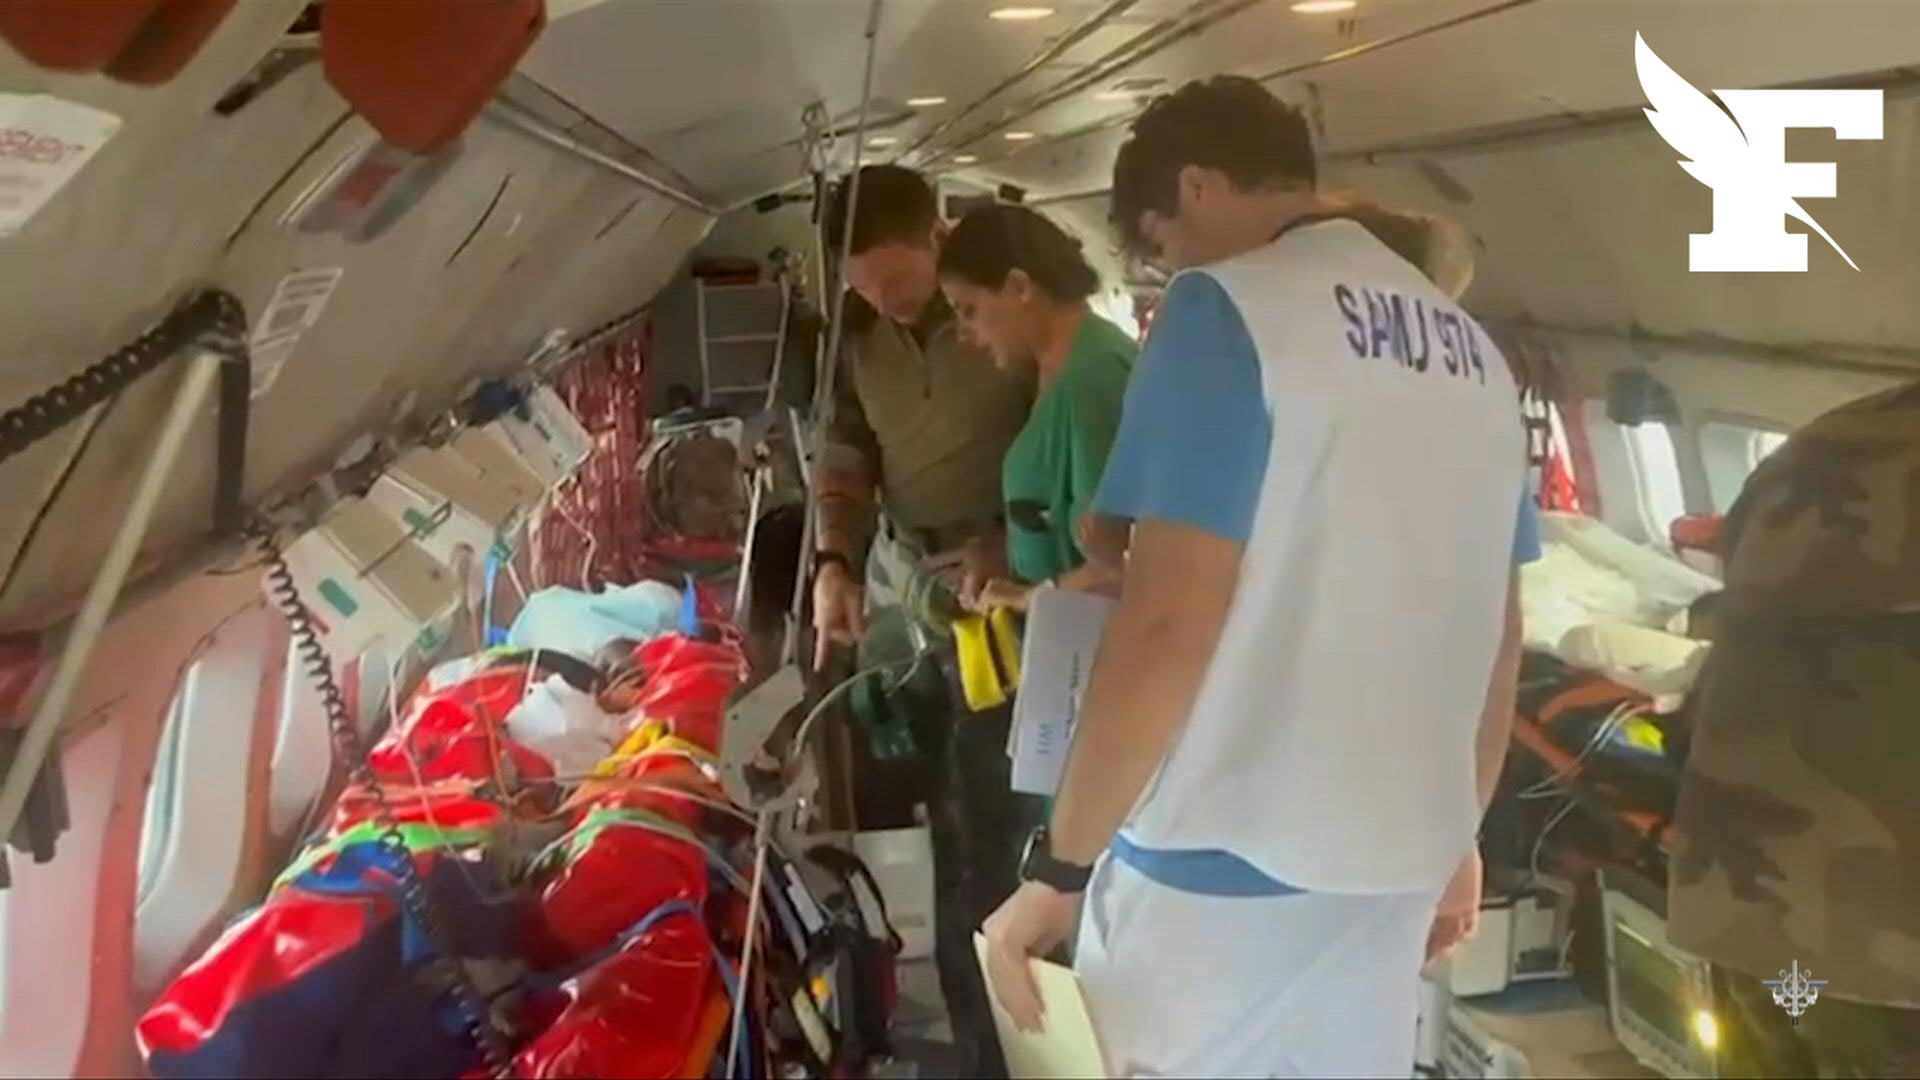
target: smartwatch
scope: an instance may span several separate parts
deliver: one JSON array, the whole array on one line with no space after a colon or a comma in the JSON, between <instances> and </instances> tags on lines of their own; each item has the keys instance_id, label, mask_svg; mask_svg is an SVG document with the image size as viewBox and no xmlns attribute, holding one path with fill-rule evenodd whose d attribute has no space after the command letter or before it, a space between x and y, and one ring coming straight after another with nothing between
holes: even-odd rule
<instances>
[{"instance_id":1,"label":"smartwatch","mask_svg":"<svg viewBox=\"0 0 1920 1080\"><path fill-rule=\"evenodd\" d=\"M1093 870L1092 866L1069 863L1055 858L1051 851L1049 831L1046 826L1040 826L1030 834L1020 866L1020 878L1022 882L1033 881L1046 885L1060 892L1070 894L1083 892L1086 888Z\"/></svg>"}]
</instances>

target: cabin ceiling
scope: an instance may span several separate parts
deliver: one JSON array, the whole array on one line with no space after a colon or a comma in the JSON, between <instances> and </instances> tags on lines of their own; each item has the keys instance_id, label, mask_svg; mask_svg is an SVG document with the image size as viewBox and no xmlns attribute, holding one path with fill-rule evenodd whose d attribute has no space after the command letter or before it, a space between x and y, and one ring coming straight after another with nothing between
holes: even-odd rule
<instances>
[{"instance_id":1,"label":"cabin ceiling","mask_svg":"<svg viewBox=\"0 0 1920 1080\"><path fill-rule=\"evenodd\" d=\"M1464 220L1485 246L1470 304L1479 313L1597 331L1711 335L1768 345L1853 344L1900 357L1920 344L1914 157L1920 150L1920 100L1904 95L1915 73L1890 74L1885 141L1847 144L1815 131L1790 137L1795 157L1839 162L1839 198L1804 203L1862 266L1856 273L1814 237L1808 275L1688 275L1685 236L1708 228L1711 199L1632 109L1643 103L1631 58L1634 32L1699 88L1767 86L1885 71L1916 61L1920 2L1880 0L1364 0L1352 16L1297 14L1285 0L1049 0L1055 16L1030 23L988 19L995 0L883 0L870 117L889 144L866 154L1018 185L1092 239L1105 235L1100 190L1134 100L1111 93L1123 79L1159 79L1161 88L1220 70L1258 75L1317 116L1331 181ZM247 0L180 77L154 90L36 70L0 46L0 92L46 92L120 115L120 133L28 227L0 244L0 407L8 407L78 371L137 334L194 284L228 287L255 313L293 268L343 267L342 286L253 415L248 494L285 491L329 466L352 440L409 406L422 413L451 403L474 378L511 371L555 327L581 331L646 302L714 225L714 217L484 118L474 125L456 167L386 236L362 245L288 232L278 221L296 197L372 136L311 65L227 118L210 106L278 43L303 0ZM814 102L848 125L860 101L869 0L551 0L552 21L508 93L561 126L719 207L735 206L802 176L800 110ZM50 623L69 611L99 562L178 369L154 375L115 404L68 476L80 424L0 468L0 627ZM174 475L149 539L149 564L193 550L203 534L214 468L210 408ZM755 239L793 220L735 212L721 232L746 255L766 251ZM1457 138L1517 124L1571 129L1487 148Z\"/></svg>"}]
</instances>

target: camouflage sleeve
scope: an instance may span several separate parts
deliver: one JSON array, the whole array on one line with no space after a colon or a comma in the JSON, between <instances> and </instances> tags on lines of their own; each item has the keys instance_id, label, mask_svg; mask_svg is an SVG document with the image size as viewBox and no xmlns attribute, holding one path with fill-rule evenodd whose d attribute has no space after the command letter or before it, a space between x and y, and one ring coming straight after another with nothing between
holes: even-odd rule
<instances>
[{"instance_id":1,"label":"camouflage sleeve","mask_svg":"<svg viewBox=\"0 0 1920 1080\"><path fill-rule=\"evenodd\" d=\"M816 468L817 550L838 552L859 566L876 527L876 496L882 474L880 449L849 371L855 351L849 341L836 368L832 407Z\"/></svg>"}]
</instances>

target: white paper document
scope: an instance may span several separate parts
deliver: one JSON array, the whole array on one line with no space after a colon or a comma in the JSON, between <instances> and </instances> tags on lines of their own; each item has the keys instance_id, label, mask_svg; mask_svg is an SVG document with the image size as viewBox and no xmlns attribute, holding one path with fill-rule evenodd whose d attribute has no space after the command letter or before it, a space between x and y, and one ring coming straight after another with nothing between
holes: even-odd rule
<instances>
[{"instance_id":1,"label":"white paper document","mask_svg":"<svg viewBox=\"0 0 1920 1080\"><path fill-rule=\"evenodd\" d=\"M1036 593L1030 603L1023 644L1021 682L1015 704L1009 751L1012 758L1011 788L1022 793L1052 796L1059 786L1078 713L1104 629L1116 602L1098 594L1049 588Z\"/></svg>"},{"instance_id":2,"label":"white paper document","mask_svg":"<svg viewBox=\"0 0 1920 1080\"><path fill-rule=\"evenodd\" d=\"M992 1012L1005 1060L1007 1075L1015 1080L1098 1080L1108 1076L1100 1043L1077 977L1070 968L1033 958L1028 963L1044 1010L1044 1028L1038 1032L1020 1031L993 992L986 961L987 942L983 934L974 934L975 952L987 983Z\"/></svg>"},{"instance_id":3,"label":"white paper document","mask_svg":"<svg viewBox=\"0 0 1920 1080\"><path fill-rule=\"evenodd\" d=\"M14 234L76 176L99 149L117 132L122 121L111 113L44 94L0 93L0 238Z\"/></svg>"}]
</instances>

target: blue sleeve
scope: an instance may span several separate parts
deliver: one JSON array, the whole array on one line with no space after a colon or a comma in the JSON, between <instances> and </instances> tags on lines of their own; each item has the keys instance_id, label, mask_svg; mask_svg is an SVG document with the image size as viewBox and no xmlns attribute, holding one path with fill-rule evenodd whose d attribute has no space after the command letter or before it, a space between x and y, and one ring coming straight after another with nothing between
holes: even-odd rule
<instances>
[{"instance_id":1,"label":"blue sleeve","mask_svg":"<svg viewBox=\"0 0 1920 1080\"><path fill-rule=\"evenodd\" d=\"M1535 502L1530 492L1523 489L1518 511L1518 518L1513 547L1513 562L1517 566L1539 561L1543 553L1538 516Z\"/></svg>"},{"instance_id":2,"label":"blue sleeve","mask_svg":"<svg viewBox=\"0 0 1920 1080\"><path fill-rule=\"evenodd\" d=\"M1202 273L1177 277L1164 296L1125 399L1123 415L1095 505L1097 513L1138 521L1155 519L1189 526L1243 544L1249 541L1271 447L1272 422L1265 400L1256 350L1243 320L1220 283Z\"/></svg>"}]
</instances>

